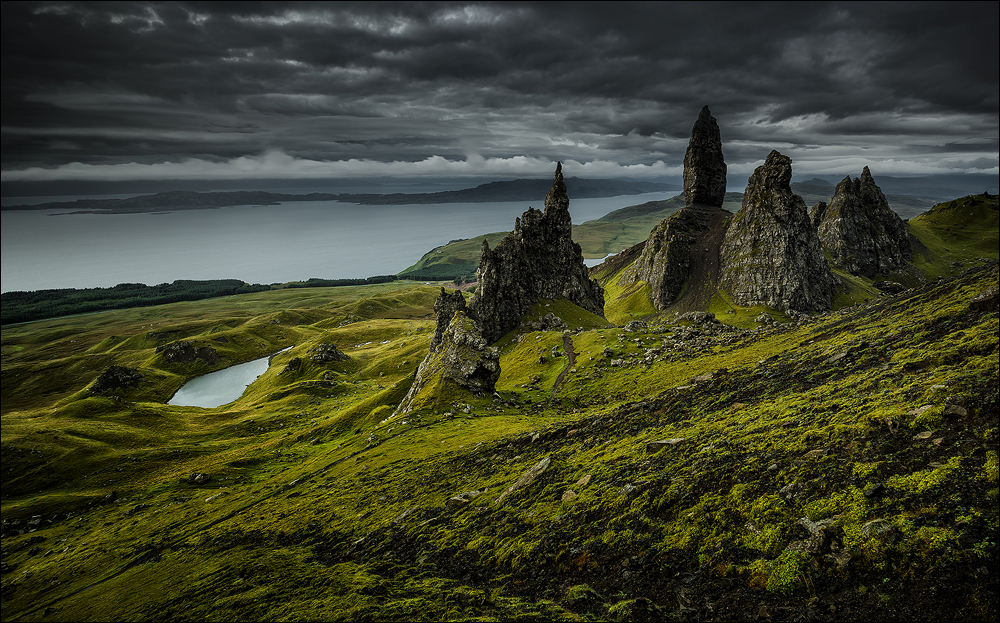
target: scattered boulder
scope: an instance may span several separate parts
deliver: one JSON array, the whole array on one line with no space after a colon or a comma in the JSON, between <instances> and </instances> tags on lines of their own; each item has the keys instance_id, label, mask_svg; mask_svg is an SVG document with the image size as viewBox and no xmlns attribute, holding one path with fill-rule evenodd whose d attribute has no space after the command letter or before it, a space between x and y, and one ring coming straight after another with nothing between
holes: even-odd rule
<instances>
[{"instance_id":1,"label":"scattered boulder","mask_svg":"<svg viewBox=\"0 0 1000 623\"><path fill-rule=\"evenodd\" d=\"M328 343L323 343L309 348L306 352L310 354L310 360L319 363L325 363L346 361L351 358L341 351L336 344Z\"/></svg>"},{"instance_id":2,"label":"scattered boulder","mask_svg":"<svg viewBox=\"0 0 1000 623\"><path fill-rule=\"evenodd\" d=\"M881 291L890 294L897 294L904 291L906 289L904 285L898 282L894 281L883 280L883 281L874 282L872 285Z\"/></svg>"},{"instance_id":3,"label":"scattered boulder","mask_svg":"<svg viewBox=\"0 0 1000 623\"><path fill-rule=\"evenodd\" d=\"M486 488L482 490L477 490L464 492L449 498L445 503L446 508L454 510L455 509L460 508L466 505L474 498L486 492Z\"/></svg>"},{"instance_id":4,"label":"scattered boulder","mask_svg":"<svg viewBox=\"0 0 1000 623\"><path fill-rule=\"evenodd\" d=\"M972 298L969 302L969 306L972 311L984 312L991 311L997 311L1000 306L1000 290L996 287L992 287Z\"/></svg>"},{"instance_id":5,"label":"scattered boulder","mask_svg":"<svg viewBox=\"0 0 1000 623\"><path fill-rule=\"evenodd\" d=\"M849 175L838 184L829 205L821 214L814 212L813 217L816 229L823 246L830 255L832 264L852 274L871 278L880 274L887 274L906 267L913 257L908 232L902 220L890 207L885 197L865 166L860 178L851 179Z\"/></svg>"},{"instance_id":6,"label":"scattered boulder","mask_svg":"<svg viewBox=\"0 0 1000 623\"><path fill-rule=\"evenodd\" d=\"M741 210L734 216L727 229L720 253L720 288L730 293L736 304L748 307L758 304L781 310L821 311L830 309L837 281L827 265L818 236L811 224L803 199L790 190L792 170L790 158L772 150L763 165L757 168L749 180Z\"/></svg>"},{"instance_id":7,"label":"scattered boulder","mask_svg":"<svg viewBox=\"0 0 1000 623\"><path fill-rule=\"evenodd\" d=\"M528 323L528 328L533 331L545 331L562 329L568 327L567 323L558 316L551 312L550 311L537 321L535 321Z\"/></svg>"},{"instance_id":8,"label":"scattered boulder","mask_svg":"<svg viewBox=\"0 0 1000 623\"><path fill-rule=\"evenodd\" d=\"M717 322L715 314L711 312L697 311L692 311L679 315L674 321L675 324L683 321L689 321L699 325Z\"/></svg>"},{"instance_id":9,"label":"scattered boulder","mask_svg":"<svg viewBox=\"0 0 1000 623\"><path fill-rule=\"evenodd\" d=\"M515 491L532 483L547 470L551 463L551 457L545 457L528 470L513 484L498 497L495 504L499 504L507 497Z\"/></svg>"},{"instance_id":10,"label":"scattered boulder","mask_svg":"<svg viewBox=\"0 0 1000 623\"><path fill-rule=\"evenodd\" d=\"M171 343L157 347L155 353L162 353L164 358L167 363L192 363L199 359L210 365L216 364L219 360L218 354L212 347L197 347L190 341L185 340Z\"/></svg>"},{"instance_id":11,"label":"scattered boulder","mask_svg":"<svg viewBox=\"0 0 1000 623\"><path fill-rule=\"evenodd\" d=\"M843 542L844 533L841 527L833 525L833 519L826 519L814 522L807 517L802 517L797 523L808 530L810 536L805 540L795 541L786 547L786 551L800 552L820 556L840 566L847 564L852 557L849 551L844 547Z\"/></svg>"},{"instance_id":12,"label":"scattered boulder","mask_svg":"<svg viewBox=\"0 0 1000 623\"><path fill-rule=\"evenodd\" d=\"M658 452L665 447L676 445L686 440L683 438L673 438L669 439L646 442L646 451L652 454Z\"/></svg>"},{"instance_id":13,"label":"scattered boulder","mask_svg":"<svg viewBox=\"0 0 1000 623\"><path fill-rule=\"evenodd\" d=\"M290 360L285 367L279 374L279 375L283 374L287 372L295 372L301 368L302 362L300 358L296 357Z\"/></svg>"},{"instance_id":14,"label":"scattered boulder","mask_svg":"<svg viewBox=\"0 0 1000 623\"><path fill-rule=\"evenodd\" d=\"M115 365L109 367L101 373L91 386L90 391L97 394L119 390L127 390L137 388L145 376L136 368Z\"/></svg>"},{"instance_id":15,"label":"scattered boulder","mask_svg":"<svg viewBox=\"0 0 1000 623\"><path fill-rule=\"evenodd\" d=\"M189 476L188 481L191 484L201 485L206 484L211 481L211 474L195 472Z\"/></svg>"},{"instance_id":16,"label":"scattered boulder","mask_svg":"<svg viewBox=\"0 0 1000 623\"><path fill-rule=\"evenodd\" d=\"M779 490L779 496L788 503L790 503L805 493L805 487L800 483L794 482L787 485Z\"/></svg>"}]
</instances>

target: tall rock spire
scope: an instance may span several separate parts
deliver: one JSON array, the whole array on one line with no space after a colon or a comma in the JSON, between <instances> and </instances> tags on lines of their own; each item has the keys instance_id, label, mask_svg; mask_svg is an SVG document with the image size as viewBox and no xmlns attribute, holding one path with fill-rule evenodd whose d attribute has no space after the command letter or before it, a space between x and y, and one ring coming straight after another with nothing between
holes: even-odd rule
<instances>
[{"instance_id":1,"label":"tall rock spire","mask_svg":"<svg viewBox=\"0 0 1000 623\"><path fill-rule=\"evenodd\" d=\"M742 306L763 305L785 311L817 311L830 309L836 281L826 262L819 239L807 213L804 200L789 189L792 170L790 158L772 150L763 165L757 168L749 180L741 209L733 218L726 232L720 254L720 287L730 293L734 302Z\"/></svg>"},{"instance_id":2,"label":"tall rock spire","mask_svg":"<svg viewBox=\"0 0 1000 623\"><path fill-rule=\"evenodd\" d=\"M721 228L722 223L729 213L721 209L725 197L727 168L722 151L721 134L716 120L705 105L696 120L685 156L683 176L686 206L663 221L652 231L644 246L640 257L624 272L619 280L620 285L643 280L649 284L651 300L657 309L663 310L678 300L691 276L693 267L710 269L718 262L717 244L707 252L704 243L709 231ZM695 255L696 248L702 248L702 253Z\"/></svg>"},{"instance_id":3,"label":"tall rock spire","mask_svg":"<svg viewBox=\"0 0 1000 623\"><path fill-rule=\"evenodd\" d=\"M485 243L482 249L476 294L470 305L471 310L482 326L484 339L490 344L520 325L521 318L538 300L562 297L591 312L603 316L604 298L600 285L589 277L580 246L572 241L572 222L569 210L569 203L560 163L556 168L554 181L544 200L544 212L530 208L516 221L514 230L491 250Z\"/></svg>"},{"instance_id":4,"label":"tall rock spire","mask_svg":"<svg viewBox=\"0 0 1000 623\"><path fill-rule=\"evenodd\" d=\"M717 123L706 104L701 111L693 127L691 137L684 159L683 181L686 206L702 205L716 207L721 207L725 198L727 168L722 150L721 133Z\"/></svg>"},{"instance_id":5,"label":"tall rock spire","mask_svg":"<svg viewBox=\"0 0 1000 623\"><path fill-rule=\"evenodd\" d=\"M848 176L837 185L834 196L825 210L817 211L814 220L820 240L831 256L831 262L836 266L853 274L871 278L877 275L885 275L906 267L912 259L912 251L906 226L891 208L866 165L860 178L852 179Z\"/></svg>"}]
</instances>

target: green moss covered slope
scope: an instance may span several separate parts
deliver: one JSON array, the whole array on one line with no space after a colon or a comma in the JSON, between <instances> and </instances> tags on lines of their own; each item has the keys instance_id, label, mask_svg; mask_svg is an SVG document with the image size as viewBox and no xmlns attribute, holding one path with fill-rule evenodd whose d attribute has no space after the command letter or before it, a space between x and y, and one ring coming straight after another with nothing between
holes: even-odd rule
<instances>
[{"instance_id":1,"label":"green moss covered slope","mask_svg":"<svg viewBox=\"0 0 1000 623\"><path fill-rule=\"evenodd\" d=\"M476 397L457 389L402 418L386 419L407 392L433 332L434 288L402 284L275 291L27 324L3 329L2 482L3 620L600 620L753 618L995 620L998 611L997 536L998 314L995 300L980 300L998 284L995 262L899 295L870 300L815 319L751 330L733 324L650 323L617 329L563 301L542 301L528 316L555 312L568 326L513 334L500 341L502 373L495 396ZM217 349L220 367L287 348L239 400L215 410L164 405L181 382L206 370L167 363L156 346L185 340ZM95 394L90 383L109 365L135 367L145 375L138 387ZM324 363L309 358L317 344L336 344L350 360Z\"/></svg>"}]
</instances>

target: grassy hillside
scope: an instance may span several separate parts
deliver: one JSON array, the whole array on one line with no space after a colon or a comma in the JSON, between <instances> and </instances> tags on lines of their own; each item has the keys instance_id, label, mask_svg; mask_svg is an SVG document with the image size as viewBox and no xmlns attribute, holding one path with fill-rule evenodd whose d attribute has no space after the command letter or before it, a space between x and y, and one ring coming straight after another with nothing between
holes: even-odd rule
<instances>
[{"instance_id":1,"label":"grassy hillside","mask_svg":"<svg viewBox=\"0 0 1000 623\"><path fill-rule=\"evenodd\" d=\"M499 398L463 396L387 422L427 349L435 288L407 284L283 290L31 323L2 329L2 619L7 620L594 620L798 618L852 620L995 620L998 612L997 535L998 318L996 302L979 304L975 298L998 284L996 263L897 296L870 301L807 321L762 329L656 321L632 331L608 326L565 301L543 301L531 314L557 313L569 330L514 333L502 340ZM181 383L196 374L286 348L240 400L214 410L163 404ZM145 376L138 388L94 394L88 386L109 364L137 367ZM217 350L218 363L171 364L156 348L181 340ZM310 347L335 343L351 360L325 364L310 359ZM533 466L540 475L519 486Z\"/></svg>"},{"instance_id":2,"label":"grassy hillside","mask_svg":"<svg viewBox=\"0 0 1000 623\"><path fill-rule=\"evenodd\" d=\"M957 275L969 267L1000 259L1000 228L998 224L998 210L1000 203L997 196L973 195L938 204L918 217L906 221L914 253L912 269L871 279L855 276L834 268L835 274L840 278L841 286L834 296L833 309L864 303L880 296L879 283L886 281L896 282L905 287L916 287L930 279ZM617 282L625 266L613 271L599 271L594 275L606 290L605 312L609 320L620 324L657 312L651 302L647 284L643 281L623 286ZM745 327L753 327L755 318L764 312L778 319L786 318L781 314L759 306L747 308L736 305L722 292L717 291L705 309L716 314L727 323Z\"/></svg>"}]
</instances>

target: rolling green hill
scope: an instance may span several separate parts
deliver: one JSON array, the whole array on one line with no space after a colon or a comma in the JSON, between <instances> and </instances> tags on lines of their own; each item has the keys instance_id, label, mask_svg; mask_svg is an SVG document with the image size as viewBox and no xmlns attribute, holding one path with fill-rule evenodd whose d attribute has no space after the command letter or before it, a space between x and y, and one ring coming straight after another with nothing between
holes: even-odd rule
<instances>
[{"instance_id":1,"label":"rolling green hill","mask_svg":"<svg viewBox=\"0 0 1000 623\"><path fill-rule=\"evenodd\" d=\"M997 538L998 518L998 361L997 266L994 262L892 297L879 298L802 322L750 330L723 324L671 324L661 317L626 329L608 326L565 301L543 302L531 313L558 312L570 330L513 333L500 342L502 375L495 396L443 398L404 418L388 418L409 386L435 327L431 312L437 288L402 283L280 290L29 323L2 329L2 620L745 620L749 616L858 620L995 620L998 612ZM164 404L189 377L286 348L239 400L214 410ZM137 387L94 392L92 382L112 364L134 368L143 375ZM217 363L168 361L161 347L186 341L217 352ZM351 360L327 363L311 359L311 347L335 343ZM944 208L935 217L942 226L954 212Z\"/></svg>"}]
</instances>

